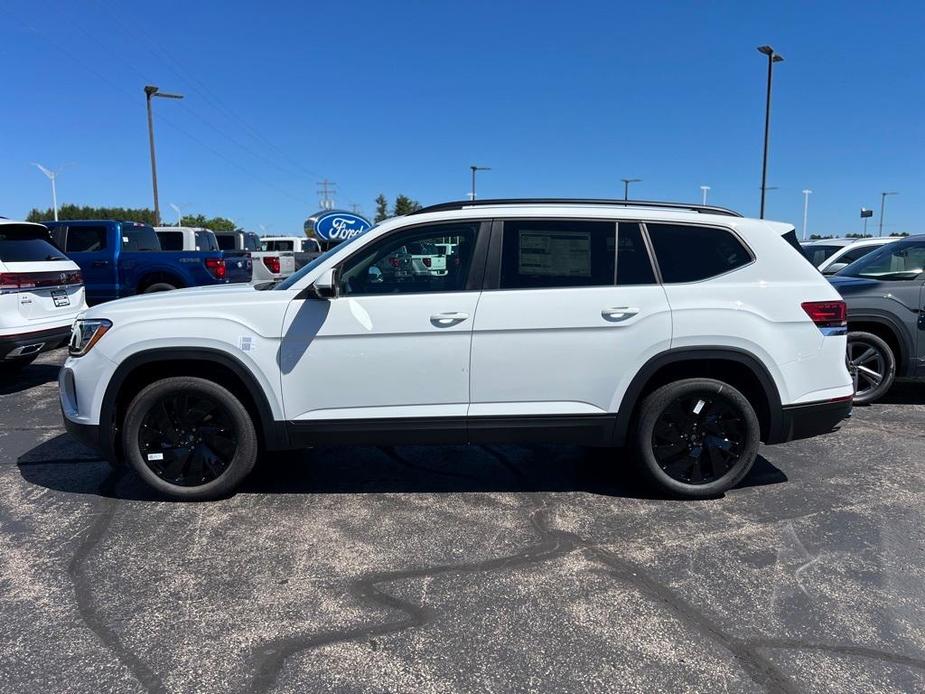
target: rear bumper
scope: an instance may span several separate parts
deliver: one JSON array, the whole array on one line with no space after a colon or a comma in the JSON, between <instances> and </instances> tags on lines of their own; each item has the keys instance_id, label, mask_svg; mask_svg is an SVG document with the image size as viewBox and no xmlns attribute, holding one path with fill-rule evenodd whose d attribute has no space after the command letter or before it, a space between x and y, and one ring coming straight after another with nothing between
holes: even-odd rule
<instances>
[{"instance_id":1,"label":"rear bumper","mask_svg":"<svg viewBox=\"0 0 925 694\"><path fill-rule=\"evenodd\" d=\"M56 328L5 335L0 335L0 359L32 356L36 354L63 346L68 342L71 332L71 325L67 324Z\"/></svg>"},{"instance_id":2,"label":"rear bumper","mask_svg":"<svg viewBox=\"0 0 925 694\"><path fill-rule=\"evenodd\" d=\"M782 407L777 423L767 440L768 444L784 443L790 441L808 438L832 432L847 418L851 416L852 398L833 401L818 402Z\"/></svg>"}]
</instances>

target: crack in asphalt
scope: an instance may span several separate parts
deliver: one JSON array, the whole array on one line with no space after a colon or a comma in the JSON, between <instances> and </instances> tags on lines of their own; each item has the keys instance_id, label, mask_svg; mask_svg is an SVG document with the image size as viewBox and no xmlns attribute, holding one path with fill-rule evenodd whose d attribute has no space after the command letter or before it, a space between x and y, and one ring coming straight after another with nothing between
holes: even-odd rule
<instances>
[{"instance_id":1,"label":"crack in asphalt","mask_svg":"<svg viewBox=\"0 0 925 694\"><path fill-rule=\"evenodd\" d=\"M132 674L149 694L166 694L167 690L161 681L147 665L133 652L124 645L114 630L99 613L92 597L92 582L87 573L87 559L103 538L108 530L118 505L113 496L116 486L123 474L122 470L112 469L101 484L98 493L102 499L103 510L89 529L72 557L67 570L74 587L77 608L83 622Z\"/></svg>"}]
</instances>

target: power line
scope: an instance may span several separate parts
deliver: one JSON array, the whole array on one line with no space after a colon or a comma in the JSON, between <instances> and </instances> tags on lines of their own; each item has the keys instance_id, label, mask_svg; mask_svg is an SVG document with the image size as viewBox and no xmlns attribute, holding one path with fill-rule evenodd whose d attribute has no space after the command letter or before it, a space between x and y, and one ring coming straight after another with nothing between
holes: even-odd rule
<instances>
[{"instance_id":1,"label":"power line","mask_svg":"<svg viewBox=\"0 0 925 694\"><path fill-rule=\"evenodd\" d=\"M334 209L335 203L333 196L335 193L336 183L325 179L316 184L321 187L316 191L319 196L319 202L321 209Z\"/></svg>"}]
</instances>

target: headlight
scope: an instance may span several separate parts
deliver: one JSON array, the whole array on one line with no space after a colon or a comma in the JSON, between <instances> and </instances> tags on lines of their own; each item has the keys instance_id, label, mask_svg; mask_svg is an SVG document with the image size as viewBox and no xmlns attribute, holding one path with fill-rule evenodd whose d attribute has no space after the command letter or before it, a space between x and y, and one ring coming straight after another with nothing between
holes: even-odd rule
<instances>
[{"instance_id":1,"label":"headlight","mask_svg":"<svg viewBox=\"0 0 925 694\"><path fill-rule=\"evenodd\" d=\"M69 345L69 354L74 357L84 356L112 326L111 321L104 319L78 319L73 323Z\"/></svg>"}]
</instances>

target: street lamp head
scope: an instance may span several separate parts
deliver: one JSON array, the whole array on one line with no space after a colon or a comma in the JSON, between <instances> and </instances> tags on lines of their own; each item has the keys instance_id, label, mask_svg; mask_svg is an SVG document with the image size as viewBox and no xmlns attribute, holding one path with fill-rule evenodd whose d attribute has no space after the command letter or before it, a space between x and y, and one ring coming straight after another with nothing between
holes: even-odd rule
<instances>
[{"instance_id":1,"label":"street lamp head","mask_svg":"<svg viewBox=\"0 0 925 694\"><path fill-rule=\"evenodd\" d=\"M770 56L774 55L774 50L771 46L767 45L757 47L757 50L763 54Z\"/></svg>"},{"instance_id":2,"label":"street lamp head","mask_svg":"<svg viewBox=\"0 0 925 694\"><path fill-rule=\"evenodd\" d=\"M785 59L779 54L775 53L771 58L772 62L776 63L781 62Z\"/></svg>"},{"instance_id":3,"label":"street lamp head","mask_svg":"<svg viewBox=\"0 0 925 694\"><path fill-rule=\"evenodd\" d=\"M808 195L813 193L813 191L809 189L805 189L801 191L804 195Z\"/></svg>"},{"instance_id":4,"label":"street lamp head","mask_svg":"<svg viewBox=\"0 0 925 694\"><path fill-rule=\"evenodd\" d=\"M885 196L890 195L896 195L899 193L894 191L895 192L884 192L881 194Z\"/></svg>"},{"instance_id":5,"label":"street lamp head","mask_svg":"<svg viewBox=\"0 0 925 694\"><path fill-rule=\"evenodd\" d=\"M156 94L158 91L158 87L151 85L146 85L144 88L144 92L149 96Z\"/></svg>"},{"instance_id":6,"label":"street lamp head","mask_svg":"<svg viewBox=\"0 0 925 694\"><path fill-rule=\"evenodd\" d=\"M157 92L152 95L156 97L175 99L184 99L183 95L171 93Z\"/></svg>"},{"instance_id":7,"label":"street lamp head","mask_svg":"<svg viewBox=\"0 0 925 694\"><path fill-rule=\"evenodd\" d=\"M622 178L621 181L625 183L641 182L642 180L643 179L635 178Z\"/></svg>"}]
</instances>

